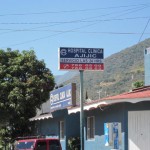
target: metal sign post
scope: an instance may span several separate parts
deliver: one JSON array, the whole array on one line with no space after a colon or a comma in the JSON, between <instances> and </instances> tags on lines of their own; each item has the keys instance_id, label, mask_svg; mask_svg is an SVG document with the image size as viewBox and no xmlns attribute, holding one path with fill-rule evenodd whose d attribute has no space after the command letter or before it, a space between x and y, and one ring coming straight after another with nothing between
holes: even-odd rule
<instances>
[{"instance_id":1,"label":"metal sign post","mask_svg":"<svg viewBox=\"0 0 150 150\"><path fill-rule=\"evenodd\" d=\"M60 47L58 51L59 55L59 70L79 70L80 72L80 137L81 145L80 149L83 150L84 150L84 117L83 102L84 98L83 97L83 71L86 70L99 71L103 71L104 69L103 50L104 52L103 48L86 48L64 47Z\"/></svg>"},{"instance_id":2,"label":"metal sign post","mask_svg":"<svg viewBox=\"0 0 150 150\"><path fill-rule=\"evenodd\" d=\"M84 118L83 103L83 70L80 70L80 141L81 147L80 145L81 149L82 150L84 150Z\"/></svg>"}]
</instances>

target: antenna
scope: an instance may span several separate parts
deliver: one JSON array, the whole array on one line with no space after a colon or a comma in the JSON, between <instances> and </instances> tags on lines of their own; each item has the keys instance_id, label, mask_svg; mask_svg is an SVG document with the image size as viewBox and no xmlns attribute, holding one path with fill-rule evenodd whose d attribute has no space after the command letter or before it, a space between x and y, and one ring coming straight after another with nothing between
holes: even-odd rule
<instances>
[{"instance_id":1,"label":"antenna","mask_svg":"<svg viewBox=\"0 0 150 150\"><path fill-rule=\"evenodd\" d=\"M99 94L99 100L100 98L100 97L102 90L100 90L96 92Z\"/></svg>"}]
</instances>

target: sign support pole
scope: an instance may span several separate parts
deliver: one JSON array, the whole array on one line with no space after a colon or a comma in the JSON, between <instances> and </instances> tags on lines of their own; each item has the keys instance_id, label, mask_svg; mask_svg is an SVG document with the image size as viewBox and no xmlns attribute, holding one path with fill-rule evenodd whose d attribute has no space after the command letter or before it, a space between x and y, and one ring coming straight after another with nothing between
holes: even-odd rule
<instances>
[{"instance_id":1,"label":"sign support pole","mask_svg":"<svg viewBox=\"0 0 150 150\"><path fill-rule=\"evenodd\" d=\"M81 146L80 144L81 150L84 150L84 117L83 102L83 70L79 70L80 74L80 142Z\"/></svg>"},{"instance_id":2,"label":"sign support pole","mask_svg":"<svg viewBox=\"0 0 150 150\"><path fill-rule=\"evenodd\" d=\"M94 70L92 71L100 70L104 70L103 53L103 48L85 48L67 47L60 47L59 50L59 69L62 70L79 70L80 74L80 140L81 146L80 150L84 150L84 136L85 138L84 131L84 117L83 100L84 100L83 93L83 71L86 70Z\"/></svg>"}]
</instances>

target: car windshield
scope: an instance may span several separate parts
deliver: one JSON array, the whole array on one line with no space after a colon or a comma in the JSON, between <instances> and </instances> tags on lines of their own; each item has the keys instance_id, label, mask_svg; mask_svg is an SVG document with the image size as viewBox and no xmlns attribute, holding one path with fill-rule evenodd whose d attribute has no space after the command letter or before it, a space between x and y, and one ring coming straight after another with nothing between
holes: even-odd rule
<instances>
[{"instance_id":1,"label":"car windshield","mask_svg":"<svg viewBox=\"0 0 150 150\"><path fill-rule=\"evenodd\" d=\"M24 142L18 142L15 146L15 150L33 150L34 142L35 141L26 141Z\"/></svg>"}]
</instances>

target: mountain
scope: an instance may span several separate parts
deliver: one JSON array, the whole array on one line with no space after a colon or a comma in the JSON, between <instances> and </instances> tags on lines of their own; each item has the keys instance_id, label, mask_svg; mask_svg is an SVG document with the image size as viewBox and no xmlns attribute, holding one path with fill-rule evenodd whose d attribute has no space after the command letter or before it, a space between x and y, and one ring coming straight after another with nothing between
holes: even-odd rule
<instances>
[{"instance_id":1,"label":"mountain","mask_svg":"<svg viewBox=\"0 0 150 150\"><path fill-rule=\"evenodd\" d=\"M73 78L75 76L79 74L79 72L77 71L70 71L68 72L63 75L59 75L55 76L55 81L57 86L58 85L62 84L66 81Z\"/></svg>"},{"instance_id":2,"label":"mountain","mask_svg":"<svg viewBox=\"0 0 150 150\"><path fill-rule=\"evenodd\" d=\"M139 81L144 81L144 52L145 48L150 47L150 39L147 39L135 45L120 51L120 52L114 54L104 59L104 63L105 67L104 71L85 71L84 74L84 96L85 96L87 92L88 98L88 99L95 100L103 97L110 96L118 94L125 92L127 92L132 89L133 86L132 86L134 82ZM62 84L65 85L71 83L76 83L77 89L77 100L79 100L79 93L80 87L79 89L80 83L80 77L78 72L74 73L68 72L59 78L59 81L57 77L58 84Z\"/></svg>"}]
</instances>

